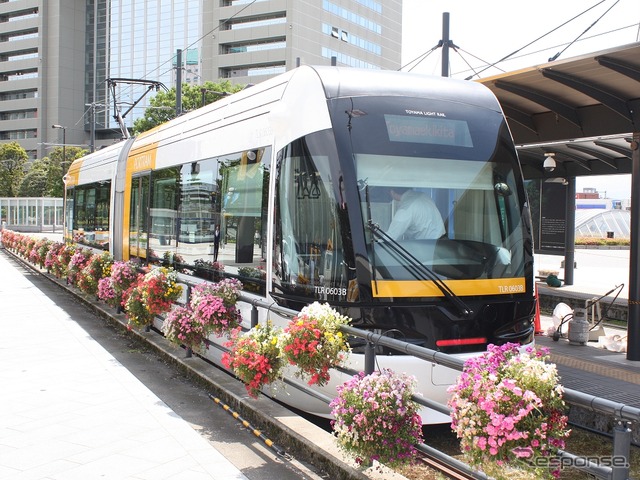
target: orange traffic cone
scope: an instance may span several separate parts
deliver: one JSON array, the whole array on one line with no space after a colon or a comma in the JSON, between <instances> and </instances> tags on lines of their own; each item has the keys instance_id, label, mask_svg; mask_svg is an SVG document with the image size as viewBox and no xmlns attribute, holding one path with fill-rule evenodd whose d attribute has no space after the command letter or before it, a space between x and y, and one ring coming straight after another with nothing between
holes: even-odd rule
<instances>
[{"instance_id":1,"label":"orange traffic cone","mask_svg":"<svg viewBox=\"0 0 640 480\"><path fill-rule=\"evenodd\" d=\"M536 302L535 318L534 322L535 334L541 334L542 332L541 325L540 312L540 308L538 291L537 284L535 286L535 304Z\"/></svg>"}]
</instances>

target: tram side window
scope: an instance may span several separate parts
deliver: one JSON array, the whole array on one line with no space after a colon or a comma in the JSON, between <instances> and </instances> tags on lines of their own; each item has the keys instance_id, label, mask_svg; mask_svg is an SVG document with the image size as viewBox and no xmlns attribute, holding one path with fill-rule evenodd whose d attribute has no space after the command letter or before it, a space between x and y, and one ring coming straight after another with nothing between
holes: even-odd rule
<instances>
[{"instance_id":1,"label":"tram side window","mask_svg":"<svg viewBox=\"0 0 640 480\"><path fill-rule=\"evenodd\" d=\"M331 166L338 162L331 161L332 154L324 150L335 143L318 141L321 133L294 142L284 149L278 168L276 186L276 195L274 288L276 292L296 297L312 297L319 300L346 301L349 281L356 274L347 267L342 242L342 227L346 222L346 213L335 196L339 195L339 175L331 171Z\"/></svg>"},{"instance_id":2,"label":"tram side window","mask_svg":"<svg viewBox=\"0 0 640 480\"><path fill-rule=\"evenodd\" d=\"M73 240L78 243L105 250L109 248L109 225L111 182L106 181L94 184L77 186L72 190L73 196L71 200L68 196L67 201L71 201L69 210L73 212L70 228Z\"/></svg>"},{"instance_id":3,"label":"tram side window","mask_svg":"<svg viewBox=\"0 0 640 480\"><path fill-rule=\"evenodd\" d=\"M267 147L253 149L182 165L177 173L178 187L175 197L176 201L175 240L161 249L175 251L175 260L196 276L211 280L218 280L224 275L238 278L244 285L245 289L265 294L266 225L268 198L269 168L271 149Z\"/></svg>"},{"instance_id":4,"label":"tram side window","mask_svg":"<svg viewBox=\"0 0 640 480\"><path fill-rule=\"evenodd\" d=\"M163 263L174 266L175 260L177 237L176 233L178 193L179 189L180 167L173 167L157 171L152 173L150 207L149 256L150 262Z\"/></svg>"}]
</instances>

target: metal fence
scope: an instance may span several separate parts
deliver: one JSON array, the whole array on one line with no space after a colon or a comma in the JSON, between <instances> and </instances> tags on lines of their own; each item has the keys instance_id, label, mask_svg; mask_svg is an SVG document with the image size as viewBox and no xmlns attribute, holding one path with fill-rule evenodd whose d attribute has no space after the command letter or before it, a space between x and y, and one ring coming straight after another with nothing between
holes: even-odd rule
<instances>
[{"instance_id":1,"label":"metal fence","mask_svg":"<svg viewBox=\"0 0 640 480\"><path fill-rule=\"evenodd\" d=\"M569 405L583 408L590 411L614 417L617 422L613 432L613 452L611 465L601 465L586 457L579 456L563 450L559 451L559 465L571 466L601 479L610 480L628 480L630 472L631 422L640 422L640 408L630 406L570 389L564 389L564 400ZM375 365L376 346L386 347L395 351L462 372L464 361L457 357L375 333L348 326L342 326L343 333L362 339L366 341L365 356L365 373L373 373ZM425 444L420 444L418 449L445 464L477 479L488 479L485 474L454 458ZM275 305L271 302L246 295L241 293L240 301L252 304L251 325L257 324L259 307L286 317L294 317L299 312ZM417 395L412 398L419 404L448 415L450 411L448 406ZM287 384L300 389L320 400L329 403L332 399L310 389L304 384L287 380Z\"/></svg>"}]
</instances>

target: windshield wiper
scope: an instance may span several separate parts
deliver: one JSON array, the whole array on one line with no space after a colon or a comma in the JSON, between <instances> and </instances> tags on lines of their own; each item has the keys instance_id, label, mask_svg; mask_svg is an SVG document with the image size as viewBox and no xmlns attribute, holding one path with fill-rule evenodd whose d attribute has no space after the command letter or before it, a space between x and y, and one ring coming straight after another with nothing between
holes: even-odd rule
<instances>
[{"instance_id":1,"label":"windshield wiper","mask_svg":"<svg viewBox=\"0 0 640 480\"><path fill-rule=\"evenodd\" d=\"M458 310L461 316L468 317L473 313L470 307L457 295L448 286L444 281L440 279L436 273L422 263L406 249L374 223L368 219L368 227L372 233L372 243L374 242L373 238L376 237L385 241L380 245L407 262L406 269L418 280L423 280L426 278L432 281L439 289L447 300L451 302ZM374 283L375 281L375 253L372 247L372 256L374 264Z\"/></svg>"},{"instance_id":2,"label":"windshield wiper","mask_svg":"<svg viewBox=\"0 0 640 480\"><path fill-rule=\"evenodd\" d=\"M371 207L369 195L369 188L367 182L368 178L363 180L359 180L358 183L359 190L364 190L365 194L365 198L367 209L367 223L372 225L372 220ZM378 292L378 288L376 270L375 240L375 234L372 234L370 240L371 247L372 265L373 278L375 291L376 295Z\"/></svg>"}]
</instances>

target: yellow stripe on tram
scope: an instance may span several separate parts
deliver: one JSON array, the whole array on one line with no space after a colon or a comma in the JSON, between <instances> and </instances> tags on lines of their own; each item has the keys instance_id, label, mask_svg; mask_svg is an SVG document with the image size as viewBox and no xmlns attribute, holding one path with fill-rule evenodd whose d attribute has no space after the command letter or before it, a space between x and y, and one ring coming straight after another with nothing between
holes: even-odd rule
<instances>
[{"instance_id":1,"label":"yellow stripe on tram","mask_svg":"<svg viewBox=\"0 0 640 480\"><path fill-rule=\"evenodd\" d=\"M525 292L525 277L515 278L485 279L463 280L442 280L457 296L490 295L501 295L516 294ZM393 297L397 298L408 297L443 297L443 293L433 281L425 280L380 280L371 282L373 297L386 298Z\"/></svg>"}]
</instances>

